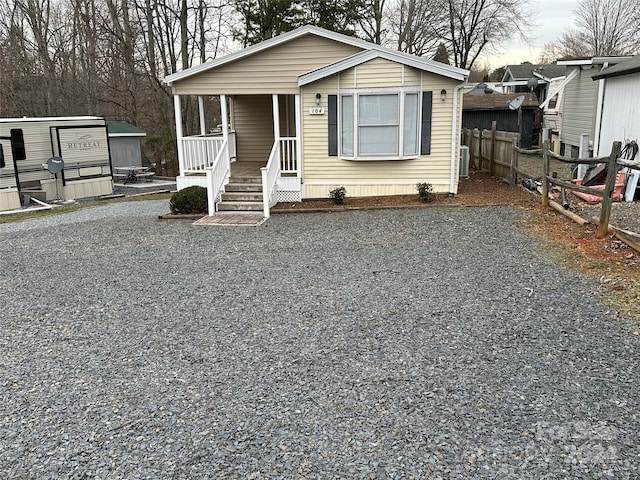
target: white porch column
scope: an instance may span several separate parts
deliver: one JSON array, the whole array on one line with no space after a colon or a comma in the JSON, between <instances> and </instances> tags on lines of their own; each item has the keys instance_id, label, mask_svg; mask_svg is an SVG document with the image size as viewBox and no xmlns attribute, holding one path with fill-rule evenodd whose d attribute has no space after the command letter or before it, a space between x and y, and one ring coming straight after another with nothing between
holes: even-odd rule
<instances>
[{"instance_id":1,"label":"white porch column","mask_svg":"<svg viewBox=\"0 0 640 480\"><path fill-rule=\"evenodd\" d=\"M177 153L179 165L180 174L181 176L185 174L184 158L183 145L183 130L182 125L181 104L179 95L174 95L174 110L176 129Z\"/></svg>"},{"instance_id":2,"label":"white porch column","mask_svg":"<svg viewBox=\"0 0 640 480\"><path fill-rule=\"evenodd\" d=\"M295 94L295 114L296 136L296 161L297 177L301 179L302 168L301 170L302 158L302 127L301 102L301 98L300 94Z\"/></svg>"},{"instance_id":3,"label":"white porch column","mask_svg":"<svg viewBox=\"0 0 640 480\"><path fill-rule=\"evenodd\" d=\"M203 98L202 96L198 96L198 106L199 114L200 132L202 136L206 135L205 115L204 108L204 103Z\"/></svg>"},{"instance_id":4,"label":"white porch column","mask_svg":"<svg viewBox=\"0 0 640 480\"><path fill-rule=\"evenodd\" d=\"M222 129L224 141L228 141L229 126L228 125L228 115L227 102L226 95L220 95L221 116L222 118Z\"/></svg>"},{"instance_id":5,"label":"white porch column","mask_svg":"<svg viewBox=\"0 0 640 480\"><path fill-rule=\"evenodd\" d=\"M278 97L277 93L272 95L273 111L274 133L274 141L279 141L280 137L280 131L279 110Z\"/></svg>"}]
</instances>

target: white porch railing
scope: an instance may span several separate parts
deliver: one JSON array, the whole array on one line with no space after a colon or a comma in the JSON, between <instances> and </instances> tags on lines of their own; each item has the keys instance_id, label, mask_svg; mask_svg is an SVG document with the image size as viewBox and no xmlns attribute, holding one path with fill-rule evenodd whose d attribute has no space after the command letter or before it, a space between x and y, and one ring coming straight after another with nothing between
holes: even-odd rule
<instances>
[{"instance_id":1,"label":"white porch railing","mask_svg":"<svg viewBox=\"0 0 640 480\"><path fill-rule=\"evenodd\" d=\"M181 175L200 173L204 173L205 169L213 165L215 159L221 150L224 140L223 136L218 135L212 136L200 136L191 136L182 138L183 154L183 162ZM228 154L230 159L235 158L236 154L235 132L229 132Z\"/></svg>"},{"instance_id":2,"label":"white porch railing","mask_svg":"<svg viewBox=\"0 0 640 480\"><path fill-rule=\"evenodd\" d=\"M290 174L298 174L297 146L295 137L281 137L279 141L280 157L280 167L281 173Z\"/></svg>"},{"instance_id":3,"label":"white porch railing","mask_svg":"<svg viewBox=\"0 0 640 480\"><path fill-rule=\"evenodd\" d=\"M228 142L223 142L211 166L205 169L206 176L208 203L208 212L209 216L214 215L217 204L220 200L221 195L224 191L224 187L228 182L230 174L230 160Z\"/></svg>"},{"instance_id":4,"label":"white porch railing","mask_svg":"<svg viewBox=\"0 0 640 480\"><path fill-rule=\"evenodd\" d=\"M275 141L272 148L267 165L261 168L262 178L263 200L263 213L265 218L269 218L270 214L270 208L277 203L276 192L276 183L280 173L280 165L281 161L280 152L280 142Z\"/></svg>"},{"instance_id":5,"label":"white porch railing","mask_svg":"<svg viewBox=\"0 0 640 480\"><path fill-rule=\"evenodd\" d=\"M180 173L183 175L190 173L204 173L205 169L212 166L220 151L224 141L223 137L219 136L212 137L206 136L191 136L182 138L183 152L183 166L184 170Z\"/></svg>"}]
</instances>

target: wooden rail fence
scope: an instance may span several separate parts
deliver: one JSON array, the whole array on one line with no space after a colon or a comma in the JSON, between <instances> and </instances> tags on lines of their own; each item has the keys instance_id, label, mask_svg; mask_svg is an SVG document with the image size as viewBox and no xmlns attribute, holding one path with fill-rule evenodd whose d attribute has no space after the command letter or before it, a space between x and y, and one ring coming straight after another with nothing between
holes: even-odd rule
<instances>
[{"instance_id":1,"label":"wooden rail fence","mask_svg":"<svg viewBox=\"0 0 640 480\"><path fill-rule=\"evenodd\" d=\"M462 144L469 146L470 166L479 171L485 171L494 176L502 178L513 186L517 185L519 177L542 178L542 204L546 207L550 206L557 209L558 205L548 199L552 186L602 197L600 216L589 220L598 224L597 238L602 238L611 230L620 238L635 248L640 249L640 236L636 233L623 230L613 227L609 224L617 174L622 167L640 170L640 161L630 161L621 158L621 142L614 142L610 153L607 157L573 158L559 155L550 150L549 140L545 141L542 149L523 149L518 146L518 133L500 132L495 129L497 123L493 122L491 130L462 129ZM556 178L555 170L560 163L573 166L582 164L593 165L603 163L607 165L607 174L604 188L595 188ZM519 167L519 158L521 156L542 155L543 166L542 175L536 175ZM555 169L550 168L553 160ZM566 214L571 212L562 211Z\"/></svg>"}]
</instances>

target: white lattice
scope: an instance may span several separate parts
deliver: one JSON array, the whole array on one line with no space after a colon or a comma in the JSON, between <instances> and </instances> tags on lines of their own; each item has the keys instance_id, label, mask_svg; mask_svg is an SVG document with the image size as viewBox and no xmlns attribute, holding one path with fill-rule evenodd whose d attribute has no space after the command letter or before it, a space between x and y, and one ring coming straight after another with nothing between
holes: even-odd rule
<instances>
[{"instance_id":1,"label":"white lattice","mask_svg":"<svg viewBox=\"0 0 640 480\"><path fill-rule=\"evenodd\" d=\"M277 202L297 202L302 201L301 192L299 191L277 190Z\"/></svg>"}]
</instances>

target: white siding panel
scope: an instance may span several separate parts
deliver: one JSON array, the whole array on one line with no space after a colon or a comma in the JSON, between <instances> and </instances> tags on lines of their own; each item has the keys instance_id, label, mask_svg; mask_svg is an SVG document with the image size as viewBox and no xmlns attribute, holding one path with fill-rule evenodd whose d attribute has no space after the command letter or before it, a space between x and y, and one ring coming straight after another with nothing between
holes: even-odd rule
<instances>
[{"instance_id":1,"label":"white siding panel","mask_svg":"<svg viewBox=\"0 0 640 480\"><path fill-rule=\"evenodd\" d=\"M606 79L603 113L601 131L599 156L609 155L613 141L621 141L623 146L629 140L640 141L640 98L638 94L640 90L640 73Z\"/></svg>"}]
</instances>

